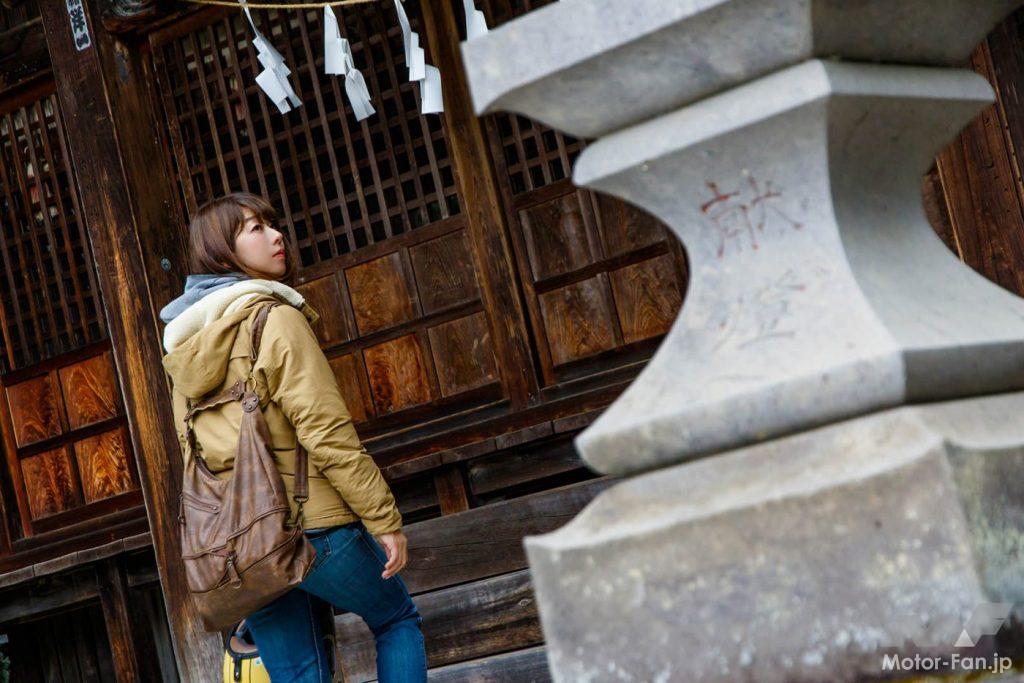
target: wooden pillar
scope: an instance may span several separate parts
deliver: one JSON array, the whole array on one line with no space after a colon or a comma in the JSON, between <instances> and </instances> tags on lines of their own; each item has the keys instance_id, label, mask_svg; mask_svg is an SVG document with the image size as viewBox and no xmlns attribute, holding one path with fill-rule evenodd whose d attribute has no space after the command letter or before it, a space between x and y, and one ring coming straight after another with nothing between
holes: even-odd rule
<instances>
[{"instance_id":1,"label":"wooden pillar","mask_svg":"<svg viewBox=\"0 0 1024 683\"><path fill-rule=\"evenodd\" d=\"M429 58L441 71L446 123L451 133L448 137L475 259L478 265L482 296L490 320L495 351L503 384L514 409L522 409L538 400L538 386L529 344L526 320L499 190L481 120L474 114L460 54L459 24L452 0L424 0L421 4L425 32L430 51Z\"/></svg>"},{"instance_id":2,"label":"wooden pillar","mask_svg":"<svg viewBox=\"0 0 1024 683\"><path fill-rule=\"evenodd\" d=\"M74 17L78 31L73 33L68 3L40 2L41 15L88 232L90 238L153 539L178 668L182 681L205 681L220 667L221 648L218 633L205 633L189 597L179 553L175 498L180 487L182 463L174 427L167 380L161 364L162 350L156 311L180 285L185 269L185 252L173 177L166 165L162 134L150 100L153 83L141 45L127 45L103 30L96 0L84 0L81 13ZM82 29L88 30L88 40L82 39Z\"/></svg>"},{"instance_id":3,"label":"wooden pillar","mask_svg":"<svg viewBox=\"0 0 1024 683\"><path fill-rule=\"evenodd\" d=\"M128 587L120 558L114 557L103 561L97 567L97 573L100 601L111 649L117 683L132 683L141 679L137 658L137 653L128 604Z\"/></svg>"}]
</instances>

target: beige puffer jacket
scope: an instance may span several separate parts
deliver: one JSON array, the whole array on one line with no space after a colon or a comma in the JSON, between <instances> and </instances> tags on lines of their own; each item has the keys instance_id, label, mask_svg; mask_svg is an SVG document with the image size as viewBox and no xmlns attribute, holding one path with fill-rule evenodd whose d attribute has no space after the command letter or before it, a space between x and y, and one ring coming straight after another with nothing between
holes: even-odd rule
<instances>
[{"instance_id":1,"label":"beige puffer jacket","mask_svg":"<svg viewBox=\"0 0 1024 683\"><path fill-rule=\"evenodd\" d=\"M250 331L258 304L276 300L288 304L274 307L269 313L253 375L270 434L277 467L283 479L295 517L297 507L293 499L296 435L308 451L309 475L309 498L304 507L304 527L308 529L328 527L360 520L374 536L399 530L403 522L392 493L375 462L362 446L329 364L311 327L320 317L293 288L276 282L256 280L225 287L207 295L170 323L165 333L165 346L169 350L162 363L173 381L173 411L183 458L186 453L183 418L186 411L186 397L198 398L223 390L248 373ZM197 413L194 422L200 453L211 471L221 478L231 477L242 409L237 401Z\"/></svg>"}]
</instances>

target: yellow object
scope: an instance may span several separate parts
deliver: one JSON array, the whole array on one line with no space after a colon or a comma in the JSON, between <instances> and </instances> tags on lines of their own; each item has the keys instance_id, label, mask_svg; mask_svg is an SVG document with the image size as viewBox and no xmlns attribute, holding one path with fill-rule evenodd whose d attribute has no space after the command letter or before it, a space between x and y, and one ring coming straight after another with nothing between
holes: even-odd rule
<instances>
[{"instance_id":1,"label":"yellow object","mask_svg":"<svg viewBox=\"0 0 1024 683\"><path fill-rule=\"evenodd\" d=\"M225 651L223 674L225 683L270 683L270 677L262 663L261 658L257 655L239 658Z\"/></svg>"},{"instance_id":2,"label":"yellow object","mask_svg":"<svg viewBox=\"0 0 1024 683\"><path fill-rule=\"evenodd\" d=\"M231 634L226 640L223 667L223 683L270 683L271 680L256 647L252 642L247 630L243 628L244 620L236 628L232 629Z\"/></svg>"}]
</instances>

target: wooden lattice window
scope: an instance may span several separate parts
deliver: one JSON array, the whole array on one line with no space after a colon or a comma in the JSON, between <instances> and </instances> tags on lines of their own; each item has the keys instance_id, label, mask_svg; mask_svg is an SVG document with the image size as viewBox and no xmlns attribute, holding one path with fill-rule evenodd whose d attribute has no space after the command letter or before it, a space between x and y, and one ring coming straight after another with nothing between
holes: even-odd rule
<instances>
[{"instance_id":1,"label":"wooden lattice window","mask_svg":"<svg viewBox=\"0 0 1024 683\"><path fill-rule=\"evenodd\" d=\"M510 191L515 196L541 188L570 177L572 165L584 146L583 142L571 136L558 132L525 117L498 112L490 118L494 121L492 143L495 154L501 156ZM479 4L485 14L489 26L495 27L520 15L551 3L553 0L484 0Z\"/></svg>"},{"instance_id":2,"label":"wooden lattice window","mask_svg":"<svg viewBox=\"0 0 1024 683\"><path fill-rule=\"evenodd\" d=\"M69 160L58 104L51 87L36 99L0 114L0 289L0 370L4 372L24 367L107 338L94 269Z\"/></svg>"},{"instance_id":3,"label":"wooden lattice window","mask_svg":"<svg viewBox=\"0 0 1024 683\"><path fill-rule=\"evenodd\" d=\"M344 93L343 78L323 74L323 29L321 11L261 11L252 13L260 29L282 54L292 70L291 81L304 105L281 116L254 82L259 67L247 22L239 12L211 12L209 23L150 36L182 190L190 212L204 201L230 191L246 190L262 194L283 213L283 224L299 251L302 266L310 266L458 214L460 205L443 122L437 115L420 116L419 86L408 81L400 27L391 3L371 3L343 7L338 13L342 34L350 41L356 65L364 74L377 114L357 123ZM417 0L404 3L414 27L420 14Z\"/></svg>"},{"instance_id":4,"label":"wooden lattice window","mask_svg":"<svg viewBox=\"0 0 1024 683\"><path fill-rule=\"evenodd\" d=\"M614 198L575 188L571 182L571 167L587 143L522 116L501 113L485 116L485 125L511 228L510 234L531 325L535 335L543 382L557 392L561 382L588 378L597 370L646 358L673 321L680 306L686 276L683 254L669 238L664 226L651 215ZM549 3L553 0L481 0L480 5L491 28Z\"/></svg>"}]
</instances>

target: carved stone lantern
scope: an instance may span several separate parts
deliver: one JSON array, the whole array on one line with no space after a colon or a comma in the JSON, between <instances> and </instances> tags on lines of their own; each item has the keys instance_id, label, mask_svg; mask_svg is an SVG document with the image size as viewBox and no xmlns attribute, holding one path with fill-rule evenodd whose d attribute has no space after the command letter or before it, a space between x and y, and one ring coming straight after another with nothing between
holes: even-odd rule
<instances>
[{"instance_id":1,"label":"carved stone lantern","mask_svg":"<svg viewBox=\"0 0 1024 683\"><path fill-rule=\"evenodd\" d=\"M692 276L683 310L652 360L619 399L575 443L585 461L598 472L633 476L598 496L574 521L555 532L525 540L553 673L557 680L849 680L882 673L882 654L934 650L948 655L979 641L966 625L983 604L1024 602L1024 574L1015 560L1024 549L1024 488L1010 483L1024 476L1024 385L1024 302L970 270L945 248L928 223L921 204L921 179L937 153L994 98L988 82L957 65L1020 0L630 0L564 0L523 16L462 47L477 112L519 112L574 135L600 138L581 153L573 173L574 183L639 205L669 225L687 248Z\"/></svg>"}]
</instances>

